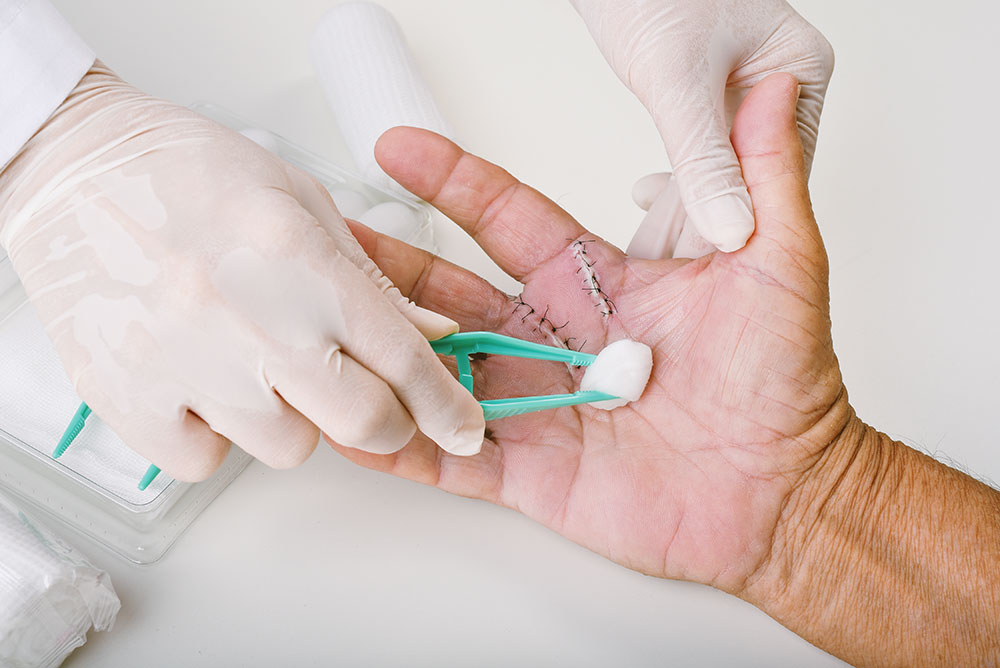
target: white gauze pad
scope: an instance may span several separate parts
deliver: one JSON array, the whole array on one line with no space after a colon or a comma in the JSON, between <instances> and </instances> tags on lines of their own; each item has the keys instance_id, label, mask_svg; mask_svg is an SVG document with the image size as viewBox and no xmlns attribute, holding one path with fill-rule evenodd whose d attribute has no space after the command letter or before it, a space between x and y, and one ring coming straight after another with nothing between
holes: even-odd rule
<instances>
[{"instance_id":1,"label":"white gauze pad","mask_svg":"<svg viewBox=\"0 0 1000 668\"><path fill-rule=\"evenodd\" d=\"M0 321L0 435L22 443L48 459L81 402L80 401L33 307L26 302L8 317ZM144 491L139 491L137 485L150 463L125 445L107 424L94 415L88 420L85 428L59 461L60 465L69 469L126 502L137 505L147 504L157 497L171 481L167 475L161 475Z\"/></svg>"},{"instance_id":2,"label":"white gauze pad","mask_svg":"<svg viewBox=\"0 0 1000 668\"><path fill-rule=\"evenodd\" d=\"M424 128L451 137L450 131L434 101L429 88L419 73L399 25L388 11L376 4L368 2L348 2L334 7L322 17L312 36L309 49L313 65L333 111L340 130L362 176L391 191L412 196L381 170L374 158L374 147L379 136L391 127L402 125Z\"/></svg>"},{"instance_id":3,"label":"white gauze pad","mask_svg":"<svg viewBox=\"0 0 1000 668\"><path fill-rule=\"evenodd\" d=\"M121 605L107 573L93 566L86 558L44 527L35 524L10 501L0 495L0 666L12 668L57 668L75 648L84 644L89 630L103 631L111 629Z\"/></svg>"},{"instance_id":4,"label":"white gauze pad","mask_svg":"<svg viewBox=\"0 0 1000 668\"><path fill-rule=\"evenodd\" d=\"M644 344L634 341L625 339L610 344L601 351L594 362L587 369L581 383L581 391L596 391L619 397L619 399L595 402L588 404L597 408L608 410L620 407L638 399L644 391L650 377L652 366L652 353L650 348Z\"/></svg>"}]
</instances>

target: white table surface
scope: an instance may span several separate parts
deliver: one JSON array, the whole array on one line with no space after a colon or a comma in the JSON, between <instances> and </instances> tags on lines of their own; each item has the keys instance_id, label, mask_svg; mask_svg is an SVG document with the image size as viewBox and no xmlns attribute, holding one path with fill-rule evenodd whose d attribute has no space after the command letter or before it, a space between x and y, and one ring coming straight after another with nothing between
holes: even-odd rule
<instances>
[{"instance_id":1,"label":"white table surface","mask_svg":"<svg viewBox=\"0 0 1000 668\"><path fill-rule=\"evenodd\" d=\"M205 512L162 561L148 568L132 567L92 543L81 547L111 573L124 605L114 632L96 635L65 664L73 668L143 666L511 665L638 666L842 666L746 604L703 586L649 579L606 561L512 512L360 469L322 448L300 469L278 473L255 463ZM1000 478L1000 449L993 422L998 408L1000 245L996 180L1000 140L995 124L998 5L971 0L862 3L798 0L796 7L828 36L837 50L837 69L826 106L812 183L815 206L831 257L834 336L853 404L868 423L984 477ZM624 247L641 218L628 195L636 177L668 166L658 138L645 112L611 73L568 4L560 0L385 0L401 23L441 107L468 148L504 166L557 201L597 233ZM344 155L320 89L313 78L305 47L311 28L331 0L239 1L60 0L56 3L105 61L138 87L181 103L210 100L331 158ZM444 254L507 288L514 287L454 226L439 218L436 231Z\"/></svg>"}]
</instances>

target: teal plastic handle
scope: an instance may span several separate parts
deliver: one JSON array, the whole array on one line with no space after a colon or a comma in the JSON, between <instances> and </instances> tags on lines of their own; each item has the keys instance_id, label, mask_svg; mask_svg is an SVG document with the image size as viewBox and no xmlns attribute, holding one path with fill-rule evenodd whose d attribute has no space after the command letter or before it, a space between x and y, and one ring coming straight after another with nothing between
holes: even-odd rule
<instances>
[{"instance_id":1,"label":"teal plastic handle","mask_svg":"<svg viewBox=\"0 0 1000 668\"><path fill-rule=\"evenodd\" d=\"M53 459L58 459L77 438L85 426L87 420L92 413L91 408L83 401L78 408L52 455ZM145 491L162 470L151 464L137 486L140 491Z\"/></svg>"},{"instance_id":2,"label":"teal plastic handle","mask_svg":"<svg viewBox=\"0 0 1000 668\"><path fill-rule=\"evenodd\" d=\"M148 487L155 479L161 471L159 468L154 465L150 465L143 477L138 484L138 489L141 491L145 491Z\"/></svg>"},{"instance_id":3,"label":"teal plastic handle","mask_svg":"<svg viewBox=\"0 0 1000 668\"><path fill-rule=\"evenodd\" d=\"M486 420L498 419L533 412L562 407L577 405L599 401L617 399L615 396L595 391L581 391L571 394L551 395L531 397L523 397L480 401Z\"/></svg>"},{"instance_id":4,"label":"teal plastic handle","mask_svg":"<svg viewBox=\"0 0 1000 668\"><path fill-rule=\"evenodd\" d=\"M52 454L53 458L58 459L68 448L79 435L84 427L87 419L91 414L91 408L85 403L81 403L64 433L61 438Z\"/></svg>"}]
</instances>

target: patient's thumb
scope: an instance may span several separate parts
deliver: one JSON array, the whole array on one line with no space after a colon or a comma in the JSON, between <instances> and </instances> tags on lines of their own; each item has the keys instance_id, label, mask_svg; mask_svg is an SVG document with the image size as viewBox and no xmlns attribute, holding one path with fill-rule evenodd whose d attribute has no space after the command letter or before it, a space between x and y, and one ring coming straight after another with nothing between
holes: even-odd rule
<instances>
[{"instance_id":1,"label":"patient's thumb","mask_svg":"<svg viewBox=\"0 0 1000 668\"><path fill-rule=\"evenodd\" d=\"M780 73L768 77L755 86L742 103L734 119L731 137L751 197L756 223L755 234L744 253L752 254L755 244L758 252L774 250L774 245L797 252L806 252L822 248L808 192L803 150L796 122L796 104L798 97L798 83L792 75ZM815 248L790 248L789 245L806 244Z\"/></svg>"}]
</instances>

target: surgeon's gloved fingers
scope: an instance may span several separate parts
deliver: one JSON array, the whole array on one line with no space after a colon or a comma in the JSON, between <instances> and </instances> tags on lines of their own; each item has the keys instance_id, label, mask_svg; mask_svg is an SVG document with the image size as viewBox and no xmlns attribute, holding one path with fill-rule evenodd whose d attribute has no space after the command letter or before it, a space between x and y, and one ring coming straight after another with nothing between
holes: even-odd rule
<instances>
[{"instance_id":1,"label":"surgeon's gloved fingers","mask_svg":"<svg viewBox=\"0 0 1000 668\"><path fill-rule=\"evenodd\" d=\"M357 269L352 267L368 286L359 285L352 297L367 304L362 318L347 318L343 349L351 357L386 382L413 418L420 430L447 451L455 454L474 455L481 449L485 426L482 409L470 393L457 382L431 348L424 337ZM334 274L346 275L349 261L341 255L330 266Z\"/></svg>"},{"instance_id":2,"label":"surgeon's gloved fingers","mask_svg":"<svg viewBox=\"0 0 1000 668\"><path fill-rule=\"evenodd\" d=\"M750 198L743 180L740 165L729 139L729 132L724 119L714 104L708 81L689 82L688 88L671 88L666 91L667 99L657 99L651 109L672 165L686 211L701 236L721 251L732 252L741 249L755 229Z\"/></svg>"},{"instance_id":3,"label":"surgeon's gloved fingers","mask_svg":"<svg viewBox=\"0 0 1000 668\"><path fill-rule=\"evenodd\" d=\"M751 202L731 143L724 113L724 93L730 69L726 62L719 62L708 53L710 36L720 28L702 24L712 14L713 6L695 3L603 2L579 0L575 5L612 68L648 109L663 141L682 195L686 211L702 236L723 252L731 252L742 248L753 232L754 224ZM662 39L672 43L665 49Z\"/></svg>"},{"instance_id":4,"label":"surgeon's gloved fingers","mask_svg":"<svg viewBox=\"0 0 1000 668\"><path fill-rule=\"evenodd\" d=\"M447 370L427 342L426 334L418 330L399 310L399 302L389 299L386 292L339 250L334 238L303 208L285 211L287 224L292 225L297 216L302 224L294 227L304 232L302 241L314 252L311 269L317 272L326 285L317 287L321 296L318 308L340 310L329 322L340 321L328 331L329 341L339 343L345 353L384 381L410 414L421 431L449 452L470 455L478 453L481 448L485 425L481 407ZM276 386L279 392L295 406L286 389ZM356 304L364 308L347 308ZM393 288L388 294L399 293Z\"/></svg>"},{"instance_id":5,"label":"surgeon's gloved fingers","mask_svg":"<svg viewBox=\"0 0 1000 668\"><path fill-rule=\"evenodd\" d=\"M270 368L269 377L283 397L333 439L346 446L377 454L390 454L403 448L416 433L416 425L408 412L385 382L332 344L322 366L313 360L300 357L276 363Z\"/></svg>"},{"instance_id":6,"label":"surgeon's gloved fingers","mask_svg":"<svg viewBox=\"0 0 1000 668\"><path fill-rule=\"evenodd\" d=\"M647 204L645 208L647 212L628 246L627 254L632 257L647 259L662 259L674 257L675 248L683 228L691 226L684 209L676 179L669 173L650 174L638 181L633 189L633 198L640 207ZM658 188L654 195L654 188Z\"/></svg>"},{"instance_id":7,"label":"surgeon's gloved fingers","mask_svg":"<svg viewBox=\"0 0 1000 668\"><path fill-rule=\"evenodd\" d=\"M129 429L119 434L127 444L145 457L172 478L185 482L199 482L207 479L217 471L229 451L230 443L225 437L211 430L207 423L191 411L185 411L178 419L163 419L158 416L143 420L134 415L130 416Z\"/></svg>"},{"instance_id":8,"label":"surgeon's gloved fingers","mask_svg":"<svg viewBox=\"0 0 1000 668\"><path fill-rule=\"evenodd\" d=\"M792 36L801 43L801 50L805 55L796 65L794 74L799 84L796 108L796 118L800 137L803 147L805 161L806 175L810 173L817 141L818 132L825 96L835 67L835 54L832 46L824 35L801 16L796 14L789 19L783 27L784 35Z\"/></svg>"},{"instance_id":9,"label":"surgeon's gloved fingers","mask_svg":"<svg viewBox=\"0 0 1000 668\"><path fill-rule=\"evenodd\" d=\"M334 240L340 251L378 287L389 301L429 340L437 339L459 331L459 325L449 318L416 306L399 291L364 251L351 232L325 187L313 178L289 165L288 169L295 196L301 206L312 215Z\"/></svg>"},{"instance_id":10,"label":"surgeon's gloved fingers","mask_svg":"<svg viewBox=\"0 0 1000 668\"><path fill-rule=\"evenodd\" d=\"M644 211L648 211L657 198L664 192L674 175L669 172L660 172L658 173L652 173L638 179L633 186L631 195L634 202L638 207Z\"/></svg>"},{"instance_id":11,"label":"surgeon's gloved fingers","mask_svg":"<svg viewBox=\"0 0 1000 668\"><path fill-rule=\"evenodd\" d=\"M379 331L374 331L360 340L355 339L349 351L352 357L385 381L412 415L420 430L437 443L443 449L453 454L470 455L479 454L486 429L482 409L472 395L452 376L420 334L397 313L395 318L385 318L379 325ZM347 442L331 433L341 443Z\"/></svg>"},{"instance_id":12,"label":"surgeon's gloved fingers","mask_svg":"<svg viewBox=\"0 0 1000 668\"><path fill-rule=\"evenodd\" d=\"M263 387L259 390L266 394L265 401L268 408L257 408L253 410L240 410L204 399L192 408L216 432L223 435L246 452L270 467L277 469L293 468L305 462L315 449L319 438L319 428L268 387Z\"/></svg>"},{"instance_id":13,"label":"surgeon's gloved fingers","mask_svg":"<svg viewBox=\"0 0 1000 668\"><path fill-rule=\"evenodd\" d=\"M118 404L105 394L94 377L86 373L77 383L76 391L91 408L96 416L109 425L128 446L154 464L171 477L184 482L197 482L207 479L218 469L229 451L229 440L211 429L208 424L192 411L180 407L174 415L159 414L129 406L127 413L120 410Z\"/></svg>"},{"instance_id":14,"label":"surgeon's gloved fingers","mask_svg":"<svg viewBox=\"0 0 1000 668\"><path fill-rule=\"evenodd\" d=\"M695 259L709 254L715 251L715 247L710 244L701 237L691 223L687 220L678 238L671 257L676 258L682 258Z\"/></svg>"},{"instance_id":15,"label":"surgeon's gloved fingers","mask_svg":"<svg viewBox=\"0 0 1000 668\"><path fill-rule=\"evenodd\" d=\"M803 148L806 172L807 178L810 174L818 137L818 127L826 89L826 85L822 86L821 92L817 92L818 86L803 86L800 87L800 95L797 105L797 124Z\"/></svg>"}]
</instances>

